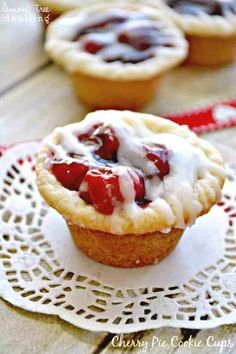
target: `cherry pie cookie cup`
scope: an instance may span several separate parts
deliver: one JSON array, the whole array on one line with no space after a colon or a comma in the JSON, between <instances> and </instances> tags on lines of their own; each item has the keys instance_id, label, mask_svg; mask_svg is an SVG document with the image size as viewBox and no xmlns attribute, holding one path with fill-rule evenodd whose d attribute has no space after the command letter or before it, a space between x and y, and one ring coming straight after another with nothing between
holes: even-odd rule
<instances>
[{"instance_id":1,"label":"cherry pie cookie cup","mask_svg":"<svg viewBox=\"0 0 236 354\"><path fill-rule=\"evenodd\" d=\"M43 147L37 158L36 168L39 191L49 205L57 210L65 218L73 238L80 249L91 258L99 262L114 266L125 267L135 267L154 264L166 257L175 247L187 226L192 225L199 216L208 212L220 199L225 176L222 160L218 152L208 143L199 138L187 129L165 119L151 115L126 111L107 110L89 113L84 121L56 129L44 142Z\"/></svg>"},{"instance_id":2,"label":"cherry pie cookie cup","mask_svg":"<svg viewBox=\"0 0 236 354\"><path fill-rule=\"evenodd\" d=\"M186 63L201 65L221 65L229 63L235 60L236 56L236 0L163 0L165 9L170 16L184 32L189 44L189 51ZM154 5L155 1L151 0ZM155 3L159 6L159 2Z\"/></svg>"},{"instance_id":3,"label":"cherry pie cookie cup","mask_svg":"<svg viewBox=\"0 0 236 354\"><path fill-rule=\"evenodd\" d=\"M117 5L100 4L81 9L81 11L73 11L61 17L50 25L47 34L46 49L50 57L59 64L70 74L76 94L81 101L94 108L138 109L150 101L154 96L160 76L183 61L187 53L187 44L181 32L159 10L139 4L122 3Z\"/></svg>"}]
</instances>

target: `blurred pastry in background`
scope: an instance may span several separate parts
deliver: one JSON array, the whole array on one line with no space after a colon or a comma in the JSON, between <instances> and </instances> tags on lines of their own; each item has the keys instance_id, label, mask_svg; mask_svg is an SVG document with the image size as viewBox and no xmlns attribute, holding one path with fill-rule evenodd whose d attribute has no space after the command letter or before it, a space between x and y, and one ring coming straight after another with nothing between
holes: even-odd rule
<instances>
[{"instance_id":1,"label":"blurred pastry in background","mask_svg":"<svg viewBox=\"0 0 236 354\"><path fill-rule=\"evenodd\" d=\"M187 60L188 63L202 65L220 65L232 62L236 57L236 0L163 0L162 2L168 13L175 21L184 32L189 43L189 54ZM160 1L151 0L152 4L155 5L160 6Z\"/></svg>"},{"instance_id":2,"label":"blurred pastry in background","mask_svg":"<svg viewBox=\"0 0 236 354\"><path fill-rule=\"evenodd\" d=\"M165 73L183 61L187 54L187 43L182 33L160 10L139 4L124 2L114 5L101 3L65 14L51 24L48 29L46 39L46 49L50 57L67 71L71 77L76 94L81 101L93 108L105 108L128 109L136 110L146 104L154 97L159 79Z\"/></svg>"}]
</instances>

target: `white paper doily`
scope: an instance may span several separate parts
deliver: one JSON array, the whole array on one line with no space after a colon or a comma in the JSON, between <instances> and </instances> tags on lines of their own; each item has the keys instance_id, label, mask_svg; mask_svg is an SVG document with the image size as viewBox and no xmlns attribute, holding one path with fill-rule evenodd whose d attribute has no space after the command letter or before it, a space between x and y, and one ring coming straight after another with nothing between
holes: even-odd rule
<instances>
[{"instance_id":1,"label":"white paper doily","mask_svg":"<svg viewBox=\"0 0 236 354\"><path fill-rule=\"evenodd\" d=\"M235 165L230 167L221 205L213 207L209 214L200 218L194 226L186 231L174 252L158 265L136 269L120 269L102 265L91 260L82 254L73 243L63 218L44 203L37 190L34 171L34 155L40 145L36 141L17 145L2 153L0 164L0 296L14 305L30 311L57 315L63 319L77 326L90 330L124 333L166 326L193 328L208 328L236 322L236 184Z\"/></svg>"}]
</instances>

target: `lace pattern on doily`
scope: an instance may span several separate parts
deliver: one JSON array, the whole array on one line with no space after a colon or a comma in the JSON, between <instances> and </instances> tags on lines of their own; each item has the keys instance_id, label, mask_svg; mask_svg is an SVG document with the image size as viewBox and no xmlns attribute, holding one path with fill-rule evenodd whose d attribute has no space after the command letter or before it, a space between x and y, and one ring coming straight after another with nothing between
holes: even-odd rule
<instances>
[{"instance_id":1,"label":"lace pattern on doily","mask_svg":"<svg viewBox=\"0 0 236 354\"><path fill-rule=\"evenodd\" d=\"M229 169L228 178L231 187L224 193L223 198L219 206L227 216L227 223L226 232L222 240L223 244L222 255L216 262L202 269L187 281L174 286L164 287L158 285L158 281L154 279L152 286L124 288L117 288L112 284L103 283L81 271L75 272L68 267L65 260L59 259L53 247L45 235L42 226L50 210L39 195L35 182L34 167L34 156L40 143L32 142L18 145L4 152L0 162L1 173L0 180L0 284L0 295L13 304L28 310L50 314L54 314L75 325L86 329L116 332L128 332L164 326L208 328L227 323L232 323L236 321L236 246L235 233L236 211L236 166L232 164Z\"/></svg>"}]
</instances>

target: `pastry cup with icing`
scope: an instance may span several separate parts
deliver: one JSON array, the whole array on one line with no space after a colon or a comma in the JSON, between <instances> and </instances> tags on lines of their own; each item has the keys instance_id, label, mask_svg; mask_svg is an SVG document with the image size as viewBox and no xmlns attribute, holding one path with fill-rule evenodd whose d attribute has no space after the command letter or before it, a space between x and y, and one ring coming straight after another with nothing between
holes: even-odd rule
<instances>
[{"instance_id":1,"label":"pastry cup with icing","mask_svg":"<svg viewBox=\"0 0 236 354\"><path fill-rule=\"evenodd\" d=\"M126 111L107 110L90 113L83 121L57 129L46 139L37 158L36 168L38 188L45 201L65 218L74 241L83 252L91 258L105 264L121 267L134 267L155 264L165 257L174 249L185 229L194 223L198 217L207 213L220 199L225 176L222 160L218 152L207 142L201 139L184 127L162 118L151 115Z\"/></svg>"},{"instance_id":2,"label":"pastry cup with icing","mask_svg":"<svg viewBox=\"0 0 236 354\"><path fill-rule=\"evenodd\" d=\"M163 74L183 61L187 54L187 43L178 28L157 9L134 3L123 2L116 4L98 4L70 12L62 16L50 25L47 32L46 49L50 57L65 69L71 77L75 92L80 100L94 109L104 109L111 108L136 110L146 104L154 97L159 79ZM113 22L108 20L108 24L98 26L97 23L103 23L105 17L113 18ZM118 21L116 16L121 17Z\"/></svg>"},{"instance_id":3,"label":"pastry cup with icing","mask_svg":"<svg viewBox=\"0 0 236 354\"><path fill-rule=\"evenodd\" d=\"M182 1L174 0L164 0L160 1L156 0L149 0L153 5L163 9L176 23L179 27L184 32L189 44L189 51L186 63L199 65L214 66L227 64L235 60L236 56L236 4L234 0L230 0L226 1L222 0L186 0ZM202 9L200 12L199 7L200 5Z\"/></svg>"}]
</instances>

